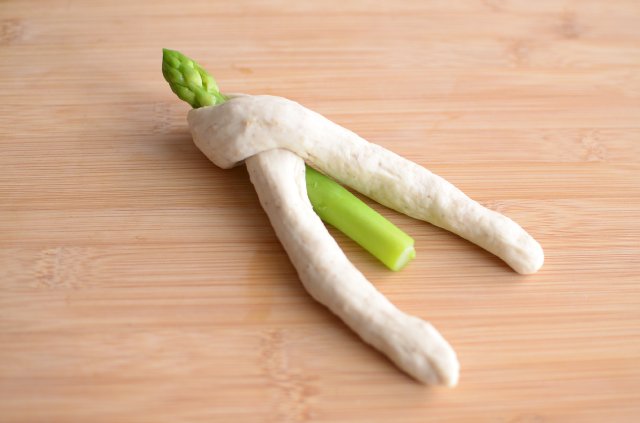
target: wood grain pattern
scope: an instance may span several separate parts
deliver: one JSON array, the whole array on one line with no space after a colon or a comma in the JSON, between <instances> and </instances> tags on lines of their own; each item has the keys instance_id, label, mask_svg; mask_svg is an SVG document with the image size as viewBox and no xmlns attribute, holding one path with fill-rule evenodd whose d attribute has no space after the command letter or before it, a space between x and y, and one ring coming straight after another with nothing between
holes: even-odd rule
<instances>
[{"instance_id":1,"label":"wood grain pattern","mask_svg":"<svg viewBox=\"0 0 640 423\"><path fill-rule=\"evenodd\" d=\"M0 422L305 422L366 422L485 421L498 422L635 421L640 413L640 34L640 3L634 0L449 1L155 1L5 0L0 5ZM185 120L186 106L175 99L160 75L160 48L182 49L212 71L225 91L276 94L291 97L368 138L434 170L483 203L516 219L544 245L547 259L543 270L534 276L520 277L491 255L443 231L374 205L417 239L418 258L402 273L390 273L341 235L333 232L354 262L398 307L432 321L457 349L462 366L460 386L454 390L426 388L411 381L306 294L261 210L244 168L223 171L210 164L191 143Z\"/></svg>"}]
</instances>

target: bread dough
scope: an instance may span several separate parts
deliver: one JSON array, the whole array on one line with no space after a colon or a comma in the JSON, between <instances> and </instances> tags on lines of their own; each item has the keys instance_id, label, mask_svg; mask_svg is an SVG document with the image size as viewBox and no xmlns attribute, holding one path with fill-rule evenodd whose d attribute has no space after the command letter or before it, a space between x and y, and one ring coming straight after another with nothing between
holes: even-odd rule
<instances>
[{"instance_id":1,"label":"bread dough","mask_svg":"<svg viewBox=\"0 0 640 423\"><path fill-rule=\"evenodd\" d=\"M450 183L419 165L375 144L368 142L354 133L293 101L280 97L260 95L237 95L220 105L189 110L188 120L194 141L207 157L222 168L230 168L261 152L279 148L288 150L303 158L307 163L335 179L386 206L417 219L423 220L448 230L476 244L499 257L521 274L535 273L543 265L544 255L541 246L525 230L512 220L479 204Z\"/></svg>"}]
</instances>

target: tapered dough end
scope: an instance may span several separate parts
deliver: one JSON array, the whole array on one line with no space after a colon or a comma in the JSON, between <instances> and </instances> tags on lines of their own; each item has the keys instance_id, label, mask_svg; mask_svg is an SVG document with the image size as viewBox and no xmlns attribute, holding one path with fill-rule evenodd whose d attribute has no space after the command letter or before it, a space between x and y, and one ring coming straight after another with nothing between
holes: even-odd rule
<instances>
[{"instance_id":1,"label":"tapered dough end","mask_svg":"<svg viewBox=\"0 0 640 423\"><path fill-rule=\"evenodd\" d=\"M524 270L521 274L526 275L535 273L543 266L544 260L544 253L542 247L538 244L535 250L534 255L529 268Z\"/></svg>"},{"instance_id":2,"label":"tapered dough end","mask_svg":"<svg viewBox=\"0 0 640 423\"><path fill-rule=\"evenodd\" d=\"M389 328L388 344L381 348L396 365L420 382L429 385L441 385L453 388L458 383L460 367L455 351L434 326L417 317L404 314L398 320L400 327Z\"/></svg>"},{"instance_id":3,"label":"tapered dough end","mask_svg":"<svg viewBox=\"0 0 640 423\"><path fill-rule=\"evenodd\" d=\"M440 350L436 360L429 363L427 368L412 374L418 381L428 385L439 385L451 388L455 387L457 384L459 379L460 367L457 357L453 349L447 344L445 349Z\"/></svg>"},{"instance_id":4,"label":"tapered dough end","mask_svg":"<svg viewBox=\"0 0 640 423\"><path fill-rule=\"evenodd\" d=\"M512 266L517 272L523 275L535 274L543 266L544 260L544 252L540 244L536 240L531 237L529 237L526 249L526 254L524 259L519 261L517 264Z\"/></svg>"},{"instance_id":5,"label":"tapered dough end","mask_svg":"<svg viewBox=\"0 0 640 423\"><path fill-rule=\"evenodd\" d=\"M434 346L429 355L429 360L432 370L430 373L435 374L435 382L431 376L429 381L422 381L428 383L442 385L448 387L455 387L459 381L460 366L455 351L436 329L428 323L431 342Z\"/></svg>"},{"instance_id":6,"label":"tapered dough end","mask_svg":"<svg viewBox=\"0 0 640 423\"><path fill-rule=\"evenodd\" d=\"M452 388L456 386L459 380L460 366L456 355L453 349L447 344L448 350L442 359L440 366L438 370L438 375L439 383L444 386Z\"/></svg>"}]
</instances>

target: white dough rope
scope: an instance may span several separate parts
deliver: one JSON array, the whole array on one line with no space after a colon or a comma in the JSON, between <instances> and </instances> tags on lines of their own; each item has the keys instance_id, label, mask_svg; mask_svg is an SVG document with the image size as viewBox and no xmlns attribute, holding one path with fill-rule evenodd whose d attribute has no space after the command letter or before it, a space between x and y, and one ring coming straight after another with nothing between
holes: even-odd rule
<instances>
[{"instance_id":1,"label":"white dough rope","mask_svg":"<svg viewBox=\"0 0 640 423\"><path fill-rule=\"evenodd\" d=\"M189 110L188 119L194 142L220 168L230 168L261 152L279 148L294 152L308 163L335 179L384 205L414 218L426 221L455 233L501 258L517 272L523 274L535 273L543 264L544 256L541 246L525 230L512 220L475 202L450 183L419 165L375 144L370 143L349 130L294 102L281 97L239 95L220 105Z\"/></svg>"},{"instance_id":2,"label":"white dough rope","mask_svg":"<svg viewBox=\"0 0 640 423\"><path fill-rule=\"evenodd\" d=\"M432 325L416 317L408 315L398 309L367 280L348 259L315 213L307 196L304 161L296 155L286 150L274 149L250 157L246 162L248 171L263 206L277 235L288 254L306 290L319 302L327 307L340 318L365 341L385 354L400 368L423 383L456 386L459 374L459 366L455 352Z\"/></svg>"},{"instance_id":3,"label":"white dough rope","mask_svg":"<svg viewBox=\"0 0 640 423\"><path fill-rule=\"evenodd\" d=\"M451 231L500 257L516 271L523 274L535 273L545 261L542 248L527 232L510 219L475 202L450 183L420 166L359 136L295 102L280 97L237 95L221 105L192 109L187 116L195 144L220 168L229 168L245 162L261 203L308 292L337 315L364 340L388 356L396 365L421 382L454 386L459 377L459 365L454 350L431 324L397 309L353 266L314 212L307 196L304 166L305 161L335 179L388 207Z\"/></svg>"}]
</instances>

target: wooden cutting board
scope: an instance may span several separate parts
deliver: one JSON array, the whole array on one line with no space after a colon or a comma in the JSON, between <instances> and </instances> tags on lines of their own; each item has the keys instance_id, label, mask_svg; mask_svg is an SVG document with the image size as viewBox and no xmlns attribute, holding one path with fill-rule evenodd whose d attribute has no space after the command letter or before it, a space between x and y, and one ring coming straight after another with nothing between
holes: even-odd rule
<instances>
[{"instance_id":1,"label":"wooden cutting board","mask_svg":"<svg viewBox=\"0 0 640 423\"><path fill-rule=\"evenodd\" d=\"M379 422L476 421L509 422L637 421L640 408L640 4L636 0L604 1L246 1L157 1L5 0L0 9L0 422ZM171 94L160 73L161 47L176 48L197 59L216 76L223 91L276 94L295 99L369 139L419 163L455 183L474 199L515 219L541 242L547 263L537 275L522 277L491 255L447 232L373 205L416 239L418 258L399 274L390 272L340 234L332 231L355 265L401 309L431 321L456 348L462 367L460 385L453 390L420 386L360 340L305 292L263 213L243 167L224 171L209 163L191 142L185 119L189 107Z\"/></svg>"}]
</instances>

